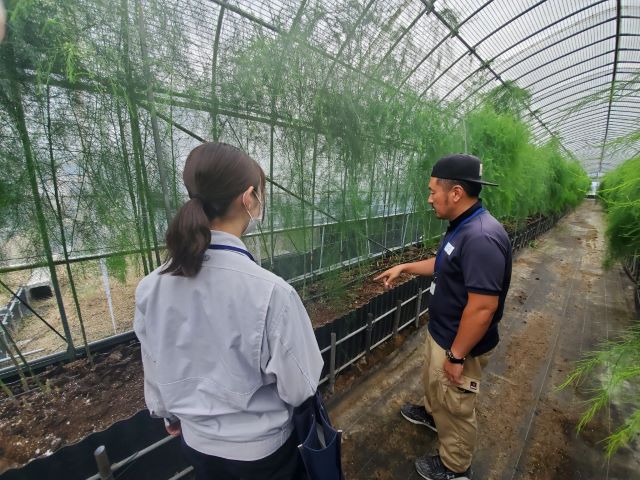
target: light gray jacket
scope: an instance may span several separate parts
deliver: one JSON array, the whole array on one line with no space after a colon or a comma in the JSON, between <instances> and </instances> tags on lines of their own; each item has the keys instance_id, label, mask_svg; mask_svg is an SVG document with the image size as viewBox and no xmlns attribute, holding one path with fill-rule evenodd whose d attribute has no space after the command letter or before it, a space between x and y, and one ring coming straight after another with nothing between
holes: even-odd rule
<instances>
[{"instance_id":1,"label":"light gray jacket","mask_svg":"<svg viewBox=\"0 0 640 480\"><path fill-rule=\"evenodd\" d=\"M134 329L140 341L143 361L145 401L152 415L168 418L174 415L180 419L185 442L196 451L229 459L247 461L263 458L276 451L292 433L292 409L316 392L323 363L308 315L296 291L282 279L259 266L244 254L232 251L208 250L201 271L193 278L159 274L160 268L145 277L137 287ZM224 244L247 250L242 241L230 234L213 230L211 244Z\"/></svg>"}]
</instances>

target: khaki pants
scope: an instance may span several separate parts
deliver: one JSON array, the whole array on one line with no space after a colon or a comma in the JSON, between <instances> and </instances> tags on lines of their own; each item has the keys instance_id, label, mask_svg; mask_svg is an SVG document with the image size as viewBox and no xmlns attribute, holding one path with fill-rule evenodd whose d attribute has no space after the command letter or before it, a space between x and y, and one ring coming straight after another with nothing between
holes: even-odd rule
<instances>
[{"instance_id":1,"label":"khaki pants","mask_svg":"<svg viewBox=\"0 0 640 480\"><path fill-rule=\"evenodd\" d=\"M434 418L438 432L439 446L439 453L444 464L448 468L456 472L463 472L470 466L476 443L477 423L475 408L477 401L477 394L453 385L446 377L443 369L443 365L446 357L445 352L428 333L426 344L425 355L425 361L423 369L424 401L425 408ZM490 353L476 357L467 357L464 366L463 375L476 382L479 388L483 368L487 365Z\"/></svg>"}]
</instances>

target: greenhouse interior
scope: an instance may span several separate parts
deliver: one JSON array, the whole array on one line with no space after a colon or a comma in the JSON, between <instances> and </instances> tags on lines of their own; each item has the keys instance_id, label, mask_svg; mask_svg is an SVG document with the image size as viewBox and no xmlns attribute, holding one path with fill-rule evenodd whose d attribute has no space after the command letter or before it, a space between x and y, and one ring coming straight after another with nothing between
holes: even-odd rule
<instances>
[{"instance_id":1,"label":"greenhouse interior","mask_svg":"<svg viewBox=\"0 0 640 480\"><path fill-rule=\"evenodd\" d=\"M196 196L185 187L187 157L200 144L222 142L258 163L267 182L257 196L263 216L260 228L240 237L256 266L297 293L310 319L322 364L317 386L338 436L340 476L320 476L313 479L640 479L640 0L5 0L0 2L0 479L136 479L273 478L277 476L204 476L183 453L181 440L150 414L140 339L134 330L137 285L176 258L167 230ZM510 243L511 281L503 289L500 338L482 372L482 391L463 391L474 398L472 463L465 476L451 466L450 431L433 409L437 433L406 421L403 405L423 403L424 347L434 341L429 309L435 289L434 265L427 275L404 269L391 288L379 277L395 265L426 265L442 252L456 217L439 214L434 199L440 180L436 161L450 157L481 160L479 177L499 185L481 187L482 213L496 218ZM418 458L443 459L439 466L454 476L426 474ZM467 275L489 276L491 258L481 258ZM469 199L468 191L458 184L445 193ZM499 298L465 291L469 304L478 297ZM212 258L235 258L233 252L214 252ZM441 415L463 418L451 408ZM250 299L257 292L231 292Z\"/></svg>"}]
</instances>

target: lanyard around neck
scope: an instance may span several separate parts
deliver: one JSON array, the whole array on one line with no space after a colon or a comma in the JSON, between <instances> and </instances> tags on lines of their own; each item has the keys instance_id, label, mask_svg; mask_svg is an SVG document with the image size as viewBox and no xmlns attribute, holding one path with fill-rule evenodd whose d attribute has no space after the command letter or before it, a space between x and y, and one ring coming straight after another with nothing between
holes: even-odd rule
<instances>
[{"instance_id":1,"label":"lanyard around neck","mask_svg":"<svg viewBox=\"0 0 640 480\"><path fill-rule=\"evenodd\" d=\"M238 247L226 245L215 244L211 244L208 248L212 250L224 250L233 251L245 255L249 258L255 263L255 260L251 253L244 249Z\"/></svg>"},{"instance_id":2,"label":"lanyard around neck","mask_svg":"<svg viewBox=\"0 0 640 480\"><path fill-rule=\"evenodd\" d=\"M446 245L452 241L463 226L475 217L486 211L486 208L481 207L468 217L461 222L456 227L449 235L445 237L441 245L436 254L436 258L434 272L435 274L439 270L439 266L441 262L443 251Z\"/></svg>"}]
</instances>

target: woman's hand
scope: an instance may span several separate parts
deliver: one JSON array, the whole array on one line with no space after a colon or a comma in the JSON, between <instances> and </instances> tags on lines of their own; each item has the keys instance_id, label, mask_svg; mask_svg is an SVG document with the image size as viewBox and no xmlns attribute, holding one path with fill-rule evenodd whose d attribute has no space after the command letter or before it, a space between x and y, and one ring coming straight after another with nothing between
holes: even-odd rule
<instances>
[{"instance_id":1,"label":"woman's hand","mask_svg":"<svg viewBox=\"0 0 640 480\"><path fill-rule=\"evenodd\" d=\"M165 427L168 434L172 436L176 437L181 435L181 424L179 420L178 421L171 423L169 423L165 422Z\"/></svg>"},{"instance_id":2,"label":"woman's hand","mask_svg":"<svg viewBox=\"0 0 640 480\"><path fill-rule=\"evenodd\" d=\"M389 289L393 286L393 282L398 278L403 271L404 264L400 264L393 267L385 271L376 277L375 276L374 281L381 281L383 284L385 289Z\"/></svg>"}]
</instances>

